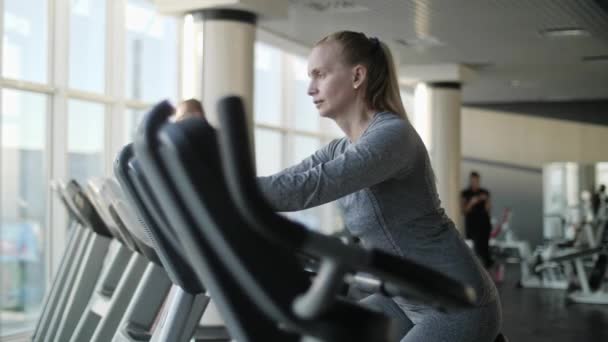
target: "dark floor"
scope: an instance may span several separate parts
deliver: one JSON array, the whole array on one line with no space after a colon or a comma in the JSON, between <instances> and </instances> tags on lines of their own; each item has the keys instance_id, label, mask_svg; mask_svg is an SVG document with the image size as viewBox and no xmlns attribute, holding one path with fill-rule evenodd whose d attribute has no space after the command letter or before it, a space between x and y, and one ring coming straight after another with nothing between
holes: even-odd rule
<instances>
[{"instance_id":1,"label":"dark floor","mask_svg":"<svg viewBox=\"0 0 608 342\"><path fill-rule=\"evenodd\" d=\"M508 337L510 342L608 342L608 305L598 305L566 304L564 290L533 289L520 289L515 287L519 277L518 265L508 265L505 280L498 288L501 294L503 309L503 333ZM5 312L0 312L3 321L0 329L22 328L25 317L8 317ZM34 317L30 317L33 323ZM10 325L16 323L15 327Z\"/></svg>"},{"instance_id":2,"label":"dark floor","mask_svg":"<svg viewBox=\"0 0 608 342\"><path fill-rule=\"evenodd\" d=\"M509 265L504 282L498 286L501 296L503 308L503 331L511 342L524 342L528 341L549 342L608 342L608 305L567 304L565 300L565 294L563 290L534 289L520 289L515 287L519 276L518 265Z\"/></svg>"}]
</instances>

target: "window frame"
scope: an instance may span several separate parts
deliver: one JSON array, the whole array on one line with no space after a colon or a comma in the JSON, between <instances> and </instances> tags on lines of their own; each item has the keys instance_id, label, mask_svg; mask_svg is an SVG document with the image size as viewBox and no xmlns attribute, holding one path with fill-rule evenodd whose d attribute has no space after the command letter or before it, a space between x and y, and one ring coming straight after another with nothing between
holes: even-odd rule
<instances>
[{"instance_id":1,"label":"window frame","mask_svg":"<svg viewBox=\"0 0 608 342\"><path fill-rule=\"evenodd\" d=\"M0 42L0 89L10 89L47 95L47 120L45 130L47 147L44 155L45 183L50 184L53 179L66 179L68 175L67 129L67 104L70 99L93 102L104 106L104 147L103 160L104 176L113 176L112 166L114 157L126 141L124 136L125 116L128 110L142 111L154 104L126 97L124 90L125 51L126 29L125 25L127 0L116 0L106 1L105 36L105 77L103 94L69 88L70 0L47 0L47 40L46 53L47 79L45 83L40 83L2 77L3 38ZM46 218L43 231L45 279L46 286L50 286L52 276L58 268L66 241L67 216L60 202L47 186L46 193ZM177 27L176 38L178 45L176 59L178 71L182 69L183 18L175 18ZM23 340L31 335L33 326L20 333L0 336L3 341ZM178 99L182 96L181 73L176 74L177 93ZM0 0L0 15L4 15L4 1ZM4 23L0 28L0 37L4 37ZM3 100L0 95L0 109ZM0 129L0 141L3 136Z\"/></svg>"}]
</instances>

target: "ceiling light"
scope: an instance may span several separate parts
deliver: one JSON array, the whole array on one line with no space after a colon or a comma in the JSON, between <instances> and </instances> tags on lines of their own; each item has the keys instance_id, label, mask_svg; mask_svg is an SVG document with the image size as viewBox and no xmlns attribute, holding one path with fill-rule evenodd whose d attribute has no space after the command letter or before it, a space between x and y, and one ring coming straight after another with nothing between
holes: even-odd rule
<instances>
[{"instance_id":1,"label":"ceiling light","mask_svg":"<svg viewBox=\"0 0 608 342\"><path fill-rule=\"evenodd\" d=\"M354 13L368 11L368 8L357 4L351 0L314 0L302 1L302 2L291 0L291 2L314 10L319 12L334 13Z\"/></svg>"},{"instance_id":2,"label":"ceiling light","mask_svg":"<svg viewBox=\"0 0 608 342\"><path fill-rule=\"evenodd\" d=\"M484 61L480 62L467 62L463 61L458 64L462 64L472 69L477 71L486 70L492 69L496 67L496 63Z\"/></svg>"},{"instance_id":3,"label":"ceiling light","mask_svg":"<svg viewBox=\"0 0 608 342\"><path fill-rule=\"evenodd\" d=\"M509 86L513 88L518 88L527 89L538 88L540 85L539 81L535 80L510 80L509 82Z\"/></svg>"},{"instance_id":4,"label":"ceiling light","mask_svg":"<svg viewBox=\"0 0 608 342\"><path fill-rule=\"evenodd\" d=\"M430 47L441 46L445 44L439 40L439 39L433 36L422 36L417 38L409 39L396 39L394 40L397 44L408 47L421 47L425 48Z\"/></svg>"},{"instance_id":5,"label":"ceiling light","mask_svg":"<svg viewBox=\"0 0 608 342\"><path fill-rule=\"evenodd\" d=\"M539 31L540 35L547 38L556 38L577 37L590 36L590 32L582 28L574 27L564 27L560 28L556 28L544 29Z\"/></svg>"},{"instance_id":6,"label":"ceiling light","mask_svg":"<svg viewBox=\"0 0 608 342\"><path fill-rule=\"evenodd\" d=\"M592 62L608 62L608 55L594 55L590 56L586 56L582 57L582 61L591 63Z\"/></svg>"}]
</instances>

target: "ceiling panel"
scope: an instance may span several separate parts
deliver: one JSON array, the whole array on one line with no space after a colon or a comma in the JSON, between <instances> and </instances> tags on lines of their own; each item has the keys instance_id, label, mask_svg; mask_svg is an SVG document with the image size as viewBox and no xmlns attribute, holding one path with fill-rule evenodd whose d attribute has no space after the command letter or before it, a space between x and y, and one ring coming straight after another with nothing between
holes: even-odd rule
<instances>
[{"instance_id":1,"label":"ceiling panel","mask_svg":"<svg viewBox=\"0 0 608 342\"><path fill-rule=\"evenodd\" d=\"M477 76L471 83L465 85L464 100L471 102L534 100L565 98L608 98L608 62L589 63L581 61L585 56L608 55L608 14L593 0L380 0L342 1L338 0L290 0L289 18L284 20L261 21L260 26L267 30L310 47L322 37L332 32L345 29L359 31L378 37L390 45L401 65L412 65L446 63L462 63L476 68ZM588 35L553 38L544 37L541 32L558 28L580 28L587 31ZM533 79L535 86L526 89L516 84L531 84Z\"/></svg>"}]
</instances>

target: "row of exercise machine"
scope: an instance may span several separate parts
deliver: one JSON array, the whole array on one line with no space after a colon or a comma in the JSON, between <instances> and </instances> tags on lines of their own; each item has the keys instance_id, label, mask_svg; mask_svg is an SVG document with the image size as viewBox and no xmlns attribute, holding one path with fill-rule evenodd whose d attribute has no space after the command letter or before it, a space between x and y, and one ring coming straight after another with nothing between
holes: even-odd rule
<instances>
[{"instance_id":1,"label":"row of exercise machine","mask_svg":"<svg viewBox=\"0 0 608 342\"><path fill-rule=\"evenodd\" d=\"M173 109L168 102L159 103L143 119L134 142L121 151L114 164L114 178L93 179L82 185L74 181L64 184L57 182L54 187L70 215L69 237L66 250L48 293L32 341L169 341L173 342L190 341L395 341L390 318L346 298L344 287L356 286L372 293L404 297L431 304L444 311L474 305L477 295L472 288L431 269L377 250L346 244L337 238L317 233L276 213L266 203L256 185L243 104L238 97L227 97L218 102L219 132L198 118L169 123Z\"/></svg>"},{"instance_id":2,"label":"row of exercise machine","mask_svg":"<svg viewBox=\"0 0 608 342\"><path fill-rule=\"evenodd\" d=\"M520 279L516 286L524 288L540 288L564 290L567 303L608 304L608 284L606 280L606 272L608 264L608 202L602 201L597 209L593 211L588 191L581 194L581 204L563 215L554 215L546 216L545 220L554 220L563 232L557 237L546 239L544 243L532 250L528 242L517 239L507 225L500 236L490 242L498 255L515 256L520 265Z\"/></svg>"}]
</instances>

